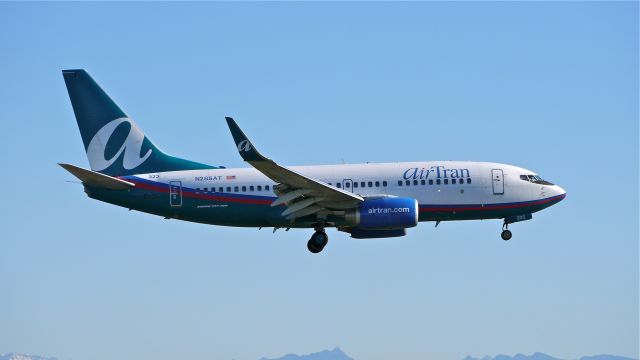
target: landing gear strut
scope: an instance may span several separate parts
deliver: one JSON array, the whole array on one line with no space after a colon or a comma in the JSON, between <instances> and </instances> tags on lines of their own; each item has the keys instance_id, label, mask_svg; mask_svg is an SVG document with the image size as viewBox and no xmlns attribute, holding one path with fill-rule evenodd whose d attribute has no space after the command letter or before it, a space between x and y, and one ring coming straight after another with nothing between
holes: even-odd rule
<instances>
[{"instance_id":1,"label":"landing gear strut","mask_svg":"<svg viewBox=\"0 0 640 360\"><path fill-rule=\"evenodd\" d=\"M528 213L529 214L522 214L509 216L504 218L504 222L502 228L503 230L501 234L501 238L506 241L510 240L512 238L512 234L510 230L508 230L508 225L512 223L529 220L533 219L532 218L532 214Z\"/></svg>"},{"instance_id":2,"label":"landing gear strut","mask_svg":"<svg viewBox=\"0 0 640 360\"><path fill-rule=\"evenodd\" d=\"M315 227L315 233L311 237L307 244L308 250L313 253L318 253L322 251L328 242L328 237L324 230L324 227Z\"/></svg>"},{"instance_id":3,"label":"landing gear strut","mask_svg":"<svg viewBox=\"0 0 640 360\"><path fill-rule=\"evenodd\" d=\"M501 234L501 238L506 241L510 240L512 237L512 233L509 229L508 231L508 224L505 220L505 222L503 225L503 230Z\"/></svg>"}]
</instances>

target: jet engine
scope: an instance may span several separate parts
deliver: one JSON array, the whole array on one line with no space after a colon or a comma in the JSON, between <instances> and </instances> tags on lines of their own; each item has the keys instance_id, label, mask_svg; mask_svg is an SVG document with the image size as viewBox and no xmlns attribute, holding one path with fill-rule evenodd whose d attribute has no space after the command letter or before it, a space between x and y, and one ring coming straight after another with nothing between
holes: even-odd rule
<instances>
[{"instance_id":1,"label":"jet engine","mask_svg":"<svg viewBox=\"0 0 640 360\"><path fill-rule=\"evenodd\" d=\"M346 213L345 218L349 225L361 229L377 230L388 229L403 229L416 226L418 223L418 201L412 198L388 197L382 197L380 198L368 198L358 206L359 207Z\"/></svg>"}]
</instances>

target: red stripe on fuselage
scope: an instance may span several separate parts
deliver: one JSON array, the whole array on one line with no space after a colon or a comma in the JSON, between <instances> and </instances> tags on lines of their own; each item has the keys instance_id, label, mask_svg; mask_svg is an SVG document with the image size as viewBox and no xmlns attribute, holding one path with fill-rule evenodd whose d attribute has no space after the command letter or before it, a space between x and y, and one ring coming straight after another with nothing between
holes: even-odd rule
<instances>
[{"instance_id":1,"label":"red stripe on fuselage","mask_svg":"<svg viewBox=\"0 0 640 360\"><path fill-rule=\"evenodd\" d=\"M463 205L455 206L420 206L418 211L425 212L462 211L471 211L494 210L526 207L535 205L539 205L555 201L559 201L565 198L567 194L563 194L557 196L539 200L518 203L498 204L494 204L467 206Z\"/></svg>"},{"instance_id":2,"label":"red stripe on fuselage","mask_svg":"<svg viewBox=\"0 0 640 360\"><path fill-rule=\"evenodd\" d=\"M539 200L516 203L477 205L433 206L426 205L418 207L420 212L478 211L489 210L495 210L526 207L535 205L539 205L555 201L559 201L565 198L566 194L556 196ZM204 200L239 203L244 204L269 205L273 202L273 198L256 199L230 196L202 194L196 193L191 189L187 188L182 188L182 195L186 197ZM169 185L148 180L142 181L136 178L130 177L117 177L123 180L131 182L135 184L136 188L165 193L169 193Z\"/></svg>"},{"instance_id":3,"label":"red stripe on fuselage","mask_svg":"<svg viewBox=\"0 0 640 360\"><path fill-rule=\"evenodd\" d=\"M182 194L185 196L200 199L207 200L225 202L231 202L247 204L270 205L274 200L268 199L264 200L260 199L253 199L232 197L215 195L201 194L194 193L190 191Z\"/></svg>"},{"instance_id":4,"label":"red stripe on fuselage","mask_svg":"<svg viewBox=\"0 0 640 360\"><path fill-rule=\"evenodd\" d=\"M240 203L245 204L268 205L274 201L270 198L264 199L254 199L238 197L203 194L196 193L191 189L182 187L182 196L191 198L214 201ZM136 188L153 191L164 193L169 193L170 188L168 184L158 183L150 184L149 181L142 181L132 178L121 178L124 180L134 183Z\"/></svg>"}]
</instances>

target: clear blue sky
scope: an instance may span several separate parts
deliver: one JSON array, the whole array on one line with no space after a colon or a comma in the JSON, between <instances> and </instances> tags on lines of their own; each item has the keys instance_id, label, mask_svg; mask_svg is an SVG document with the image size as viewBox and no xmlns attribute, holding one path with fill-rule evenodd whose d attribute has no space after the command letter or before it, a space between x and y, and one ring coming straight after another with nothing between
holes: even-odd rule
<instances>
[{"instance_id":1,"label":"clear blue sky","mask_svg":"<svg viewBox=\"0 0 640 360\"><path fill-rule=\"evenodd\" d=\"M47 3L0 3L0 155L3 206L0 210L0 352L18 351L56 356L63 360L164 359L184 358L253 360L291 352L306 353L339 346L357 360L418 359L458 360L467 355L541 351L568 358L602 352L638 357L638 3L453 3ZM500 221L422 224L403 238L359 242L332 230L330 244L321 256L308 254L305 243L311 232L224 228L167 220L92 201L56 162L88 166L60 70L84 67L159 146L169 153L216 165L245 166L237 154L223 117L232 114L265 154L287 165L454 159L504 162L529 168L568 190L567 200L513 227L514 239L507 243L499 239Z\"/></svg>"}]
</instances>

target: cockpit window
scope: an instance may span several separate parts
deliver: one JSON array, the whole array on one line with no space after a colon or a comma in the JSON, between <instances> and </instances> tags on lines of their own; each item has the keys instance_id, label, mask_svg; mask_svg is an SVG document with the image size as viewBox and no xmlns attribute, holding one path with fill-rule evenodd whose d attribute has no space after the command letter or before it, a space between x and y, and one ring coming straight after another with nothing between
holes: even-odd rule
<instances>
[{"instance_id":1,"label":"cockpit window","mask_svg":"<svg viewBox=\"0 0 640 360\"><path fill-rule=\"evenodd\" d=\"M526 181L527 181L538 184L545 185L555 185L552 183L547 181L536 175L520 175L520 179Z\"/></svg>"}]
</instances>

